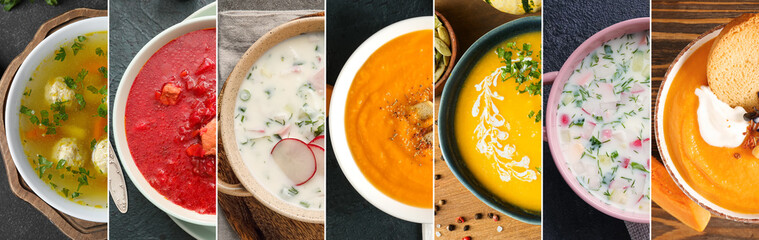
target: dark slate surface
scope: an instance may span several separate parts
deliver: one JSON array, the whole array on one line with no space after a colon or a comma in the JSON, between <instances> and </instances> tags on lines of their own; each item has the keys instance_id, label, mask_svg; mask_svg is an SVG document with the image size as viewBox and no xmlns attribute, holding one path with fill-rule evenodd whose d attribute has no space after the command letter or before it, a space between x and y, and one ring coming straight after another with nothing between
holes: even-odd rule
<instances>
[{"instance_id":1,"label":"dark slate surface","mask_svg":"<svg viewBox=\"0 0 759 240\"><path fill-rule=\"evenodd\" d=\"M334 84L337 77L345 62L357 47L370 36L384 27L398 21L413 17L434 15L432 0L400 1L378 1L374 0L346 1L334 1L327 1L327 52L328 56L327 73L327 80L328 84ZM344 176L335 157L334 151L328 146L327 157L327 220L326 233L327 239L421 239L421 225L394 218L378 209L362 198Z\"/></svg>"},{"instance_id":2,"label":"dark slate surface","mask_svg":"<svg viewBox=\"0 0 759 240\"><path fill-rule=\"evenodd\" d=\"M649 0L640 0L545 0L543 13L544 21L544 39L543 48L544 72L558 71L564 62L581 43L598 31L621 21L634 18L650 16ZM623 221L608 216L593 208L577 196L566 183L558 171L552 157L547 143L544 143L544 156L543 215L543 239L629 239L630 237ZM544 104L547 100L551 85L545 85Z\"/></svg>"},{"instance_id":3,"label":"dark slate surface","mask_svg":"<svg viewBox=\"0 0 759 240\"><path fill-rule=\"evenodd\" d=\"M134 56L146 43L163 30L183 20L197 10L213 1L209 0L172 0L150 1L110 0L110 7L110 76L110 87L109 97L113 99L124 71ZM163 212L147 200L132 183L128 176L124 176L128 187L129 206L127 214L122 214L114 207L110 208L110 239L191 239L191 237L180 228ZM111 100L109 109L113 108ZM113 136L111 131L111 141L113 141ZM109 203L114 206L113 200Z\"/></svg>"},{"instance_id":4,"label":"dark slate surface","mask_svg":"<svg viewBox=\"0 0 759 240\"><path fill-rule=\"evenodd\" d=\"M72 9L79 8L107 9L107 0L84 0L80 1L68 0L62 0L58 6L48 6L42 1L29 2L24 1L9 12L0 10L0 70L4 71L7 66L26 46L31 40L41 24L52 18ZM33 235L35 239L62 239L66 237L63 233L35 208L12 193L8 183L7 172L4 164L0 164L0 238L7 239L26 239Z\"/></svg>"}]
</instances>

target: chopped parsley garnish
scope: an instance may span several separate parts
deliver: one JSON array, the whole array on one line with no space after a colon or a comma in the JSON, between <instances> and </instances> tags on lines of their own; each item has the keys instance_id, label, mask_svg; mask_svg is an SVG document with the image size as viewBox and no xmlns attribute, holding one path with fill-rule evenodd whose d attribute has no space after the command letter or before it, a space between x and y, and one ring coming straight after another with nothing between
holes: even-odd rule
<instances>
[{"instance_id":1,"label":"chopped parsley garnish","mask_svg":"<svg viewBox=\"0 0 759 240\"><path fill-rule=\"evenodd\" d=\"M108 71L106 67L102 66L103 67L98 68L98 71L102 74L103 78L107 78L108 76Z\"/></svg>"},{"instance_id":2,"label":"chopped parsley garnish","mask_svg":"<svg viewBox=\"0 0 759 240\"><path fill-rule=\"evenodd\" d=\"M79 110L85 109L86 103L82 94L76 93L75 96L76 99L78 104L79 104Z\"/></svg>"},{"instance_id":3,"label":"chopped parsley garnish","mask_svg":"<svg viewBox=\"0 0 759 240\"><path fill-rule=\"evenodd\" d=\"M57 51L56 51L54 60L57 60L63 62L66 56L66 52L64 48L63 47L59 47L61 48Z\"/></svg>"},{"instance_id":4,"label":"chopped parsley garnish","mask_svg":"<svg viewBox=\"0 0 759 240\"><path fill-rule=\"evenodd\" d=\"M74 42L71 47L72 51L74 55L77 55L78 51L82 49L83 45L82 44L78 42Z\"/></svg>"},{"instance_id":5,"label":"chopped parsley garnish","mask_svg":"<svg viewBox=\"0 0 759 240\"><path fill-rule=\"evenodd\" d=\"M60 159L58 162L57 167L56 165L56 169L61 169L65 166L66 160L64 159Z\"/></svg>"},{"instance_id":6,"label":"chopped parsley garnish","mask_svg":"<svg viewBox=\"0 0 759 240\"><path fill-rule=\"evenodd\" d=\"M97 94L98 93L98 89L91 85L87 87L87 90L93 93L93 94Z\"/></svg>"},{"instance_id":7,"label":"chopped parsley garnish","mask_svg":"<svg viewBox=\"0 0 759 240\"><path fill-rule=\"evenodd\" d=\"M533 51L530 43L523 43L520 49L516 42L508 42L504 48L500 47L496 49L496 54L505 66L501 67L500 79L504 82L511 79L517 83L516 90L520 93L526 93L532 96L536 96L541 95L542 88L541 69L539 61L532 59ZM536 115L533 110L528 115L529 119L534 117L535 122L539 122L543 119L539 111ZM523 89L522 84L527 84ZM540 58L540 54L538 54L537 58Z\"/></svg>"},{"instance_id":8,"label":"chopped parsley garnish","mask_svg":"<svg viewBox=\"0 0 759 240\"><path fill-rule=\"evenodd\" d=\"M77 88L75 80L73 78L66 76L62 78L64 78L64 82L67 86L67 87L71 89L75 89Z\"/></svg>"},{"instance_id":9,"label":"chopped parsley garnish","mask_svg":"<svg viewBox=\"0 0 759 240\"><path fill-rule=\"evenodd\" d=\"M105 54L105 52L99 47L95 49L95 51L96 55L100 56L104 56Z\"/></svg>"},{"instance_id":10,"label":"chopped parsley garnish","mask_svg":"<svg viewBox=\"0 0 759 240\"><path fill-rule=\"evenodd\" d=\"M541 71L539 62L531 59L533 52L530 44L524 43L520 49L515 42L506 43L506 49L500 47L495 50L498 56L506 66L502 67L501 80L505 82L505 81L513 79L518 84L517 89L521 94L526 92L532 95L540 95L542 86ZM537 82L532 82L524 89L520 90L521 86L525 83L534 79ZM514 57L514 52L516 52L516 59L512 59Z\"/></svg>"},{"instance_id":11,"label":"chopped parsley garnish","mask_svg":"<svg viewBox=\"0 0 759 240\"><path fill-rule=\"evenodd\" d=\"M107 118L108 111L107 104L105 103L101 103L98 108L98 116L105 118Z\"/></svg>"}]
</instances>

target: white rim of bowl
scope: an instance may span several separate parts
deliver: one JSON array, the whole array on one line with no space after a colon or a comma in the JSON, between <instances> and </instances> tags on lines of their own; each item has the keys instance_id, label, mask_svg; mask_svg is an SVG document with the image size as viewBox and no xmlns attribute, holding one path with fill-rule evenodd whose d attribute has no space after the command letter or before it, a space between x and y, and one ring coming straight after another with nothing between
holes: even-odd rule
<instances>
[{"instance_id":1,"label":"white rim of bowl","mask_svg":"<svg viewBox=\"0 0 759 240\"><path fill-rule=\"evenodd\" d=\"M330 105L329 131L332 145L341 170L354 188L361 196L373 205L389 215L408 221L419 223L433 223L433 208L424 208L414 207L400 202L384 194L368 181L356 164L347 143L344 121L346 100L348 93L355 76L358 71L373 53L388 42L402 35L422 30L431 30L433 20L432 16L422 16L399 21L384 28L374 34L362 43L353 53L345 63L335 83Z\"/></svg>"},{"instance_id":2,"label":"white rim of bowl","mask_svg":"<svg viewBox=\"0 0 759 240\"><path fill-rule=\"evenodd\" d=\"M66 41L73 40L78 35L101 31L108 31L108 17L94 17L72 23L56 31L41 41L28 55L19 68L11 84L6 102L5 117L6 136L11 154L17 170L35 194L52 207L68 215L84 220L96 222L108 222L107 198L103 208L97 208L78 204L61 196L57 192L52 190L48 184L41 180L31 168L26 154L20 142L20 134L18 130L20 117L19 111L21 98L20 94L26 86L27 81L41 62L30 62L35 55L44 60L47 55L40 55L44 48L56 48ZM74 31L77 29L86 29L86 31ZM95 211L97 214L87 214Z\"/></svg>"},{"instance_id":3,"label":"white rim of bowl","mask_svg":"<svg viewBox=\"0 0 759 240\"><path fill-rule=\"evenodd\" d=\"M112 122L113 126L114 141L116 149L123 167L129 176L133 183L142 194L145 197L158 208L182 221L205 226L216 226L216 214L201 214L183 207L167 199L150 185L137 167L132 156L126 139L125 128L125 121L124 117L127 98L135 78L143 66L154 53L169 42L183 35L193 31L211 28L216 28L216 16L207 16L183 21L168 28L157 35L148 42L134 57L126 69L119 84L116 95L114 99ZM120 129L118 132L114 129Z\"/></svg>"}]
</instances>

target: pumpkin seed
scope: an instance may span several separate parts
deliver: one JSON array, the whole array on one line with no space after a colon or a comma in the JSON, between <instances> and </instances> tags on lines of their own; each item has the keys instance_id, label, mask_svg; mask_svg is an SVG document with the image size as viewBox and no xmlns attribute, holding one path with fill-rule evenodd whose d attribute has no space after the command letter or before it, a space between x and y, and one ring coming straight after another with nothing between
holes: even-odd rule
<instances>
[{"instance_id":1,"label":"pumpkin seed","mask_svg":"<svg viewBox=\"0 0 759 240\"><path fill-rule=\"evenodd\" d=\"M436 28L438 37L442 40L445 44L450 46L451 42L451 40L448 32L445 26L440 26Z\"/></svg>"},{"instance_id":2,"label":"pumpkin seed","mask_svg":"<svg viewBox=\"0 0 759 240\"><path fill-rule=\"evenodd\" d=\"M435 81L437 81L442 75L445 70L445 67L437 67L435 70L434 75Z\"/></svg>"},{"instance_id":3,"label":"pumpkin seed","mask_svg":"<svg viewBox=\"0 0 759 240\"><path fill-rule=\"evenodd\" d=\"M434 39L434 48L438 51L444 56L451 56L451 51L450 49L440 38L436 37Z\"/></svg>"}]
</instances>

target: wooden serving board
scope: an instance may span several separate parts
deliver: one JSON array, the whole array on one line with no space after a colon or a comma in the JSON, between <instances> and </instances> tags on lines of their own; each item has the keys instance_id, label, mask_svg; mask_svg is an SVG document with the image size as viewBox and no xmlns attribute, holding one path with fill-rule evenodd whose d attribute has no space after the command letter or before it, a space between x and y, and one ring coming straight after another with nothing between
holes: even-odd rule
<instances>
[{"instance_id":1,"label":"wooden serving board","mask_svg":"<svg viewBox=\"0 0 759 240\"><path fill-rule=\"evenodd\" d=\"M759 1L738 0L727 2L715 2L698 0L686 2L667 0L653 0L652 5L652 45L654 50L652 54L652 116L655 115L656 98L665 74L670 65L683 48L703 33L713 28L726 23L744 13L759 13ZM688 227L676 219L657 205L652 203L652 238L657 239L712 238L756 238L759 234L759 225L737 222L717 217L713 215L704 232L700 233ZM660 159L656 138L652 146L652 155ZM652 136L654 136L655 128L652 127Z\"/></svg>"},{"instance_id":2,"label":"wooden serving board","mask_svg":"<svg viewBox=\"0 0 759 240\"><path fill-rule=\"evenodd\" d=\"M51 220L64 234L73 239L107 239L107 223L99 223L82 220L63 213L53 208L36 195L20 176L17 170L9 150L4 122L5 105L3 104L0 114L0 136L0 152L4 161L7 172L8 180L12 192L20 198L28 202ZM33 39L19 55L11 61L4 73L0 79L0 98L5 104L11 83L17 71L30 52L44 39L51 34L62 27L77 21L93 17L107 16L107 10L99 10L79 8L69 11L42 24L36 33Z\"/></svg>"},{"instance_id":3,"label":"wooden serving board","mask_svg":"<svg viewBox=\"0 0 759 240\"><path fill-rule=\"evenodd\" d=\"M434 232L440 232L441 237L435 239L461 239L469 235L472 239L541 239L541 226L527 224L509 217L486 205L463 186L453 174L440 154L442 149L436 144L434 162L435 174L441 177L434 182L435 194L435 205L440 206L435 216ZM440 100L439 96L435 100L435 115L437 119ZM488 213L499 215L499 221L495 221L487 217ZM484 217L478 220L474 219L475 213L481 213ZM465 219L465 223L456 223L457 216ZM455 230L449 231L445 228L451 224L455 225ZM469 231L463 231L465 224L470 226ZM504 229L500 232L496 231L499 226ZM438 139L436 130L434 139ZM445 200L445 204L440 204L441 200ZM439 223L440 228L436 227Z\"/></svg>"}]
</instances>

